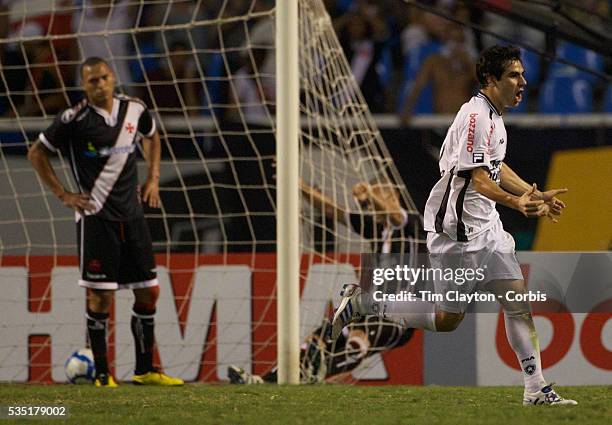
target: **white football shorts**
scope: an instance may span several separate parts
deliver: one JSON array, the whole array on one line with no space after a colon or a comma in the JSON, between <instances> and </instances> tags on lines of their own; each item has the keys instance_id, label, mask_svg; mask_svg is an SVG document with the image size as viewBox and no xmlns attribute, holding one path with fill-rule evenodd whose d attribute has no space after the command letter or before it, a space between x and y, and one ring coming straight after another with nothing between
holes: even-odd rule
<instances>
[{"instance_id":1,"label":"white football shorts","mask_svg":"<svg viewBox=\"0 0 612 425\"><path fill-rule=\"evenodd\" d=\"M498 220L493 226L482 234L467 242L458 242L453 240L445 234L428 232L427 241L427 246L429 253L430 265L432 269L440 268L444 273L434 274L433 282L436 294L443 294L443 301L437 303L440 309L452 313L463 313L467 308L468 302L461 299L460 294L471 294L478 290L485 291L487 283L496 280L523 280L523 275L515 253L515 243L513 237L503 229L502 221Z\"/></svg>"}]
</instances>

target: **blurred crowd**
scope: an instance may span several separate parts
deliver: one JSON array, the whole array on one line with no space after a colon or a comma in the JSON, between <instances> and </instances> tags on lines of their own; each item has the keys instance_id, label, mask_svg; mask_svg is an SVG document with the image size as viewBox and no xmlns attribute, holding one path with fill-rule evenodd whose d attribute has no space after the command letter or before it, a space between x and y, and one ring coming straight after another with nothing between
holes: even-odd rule
<instances>
[{"instance_id":1,"label":"blurred crowd","mask_svg":"<svg viewBox=\"0 0 612 425\"><path fill-rule=\"evenodd\" d=\"M140 97L161 114L187 113L192 115L222 112L224 118L235 119L240 114L261 118L273 113L275 93L274 22L270 11L274 6L274 0L176 0L165 2L136 2L128 0L58 0L56 16L9 21L9 12L19 0L0 0L0 54L3 77L0 81L0 117L52 115L80 98L78 64L84 57L97 56L109 59L115 69L120 89L128 94ZM397 0L323 0L352 72L371 111L375 113L396 113L403 124L409 124L413 115L427 113L455 113L477 88L474 72L475 61L480 50L501 41L495 37ZM557 62L549 63L533 52L524 49L523 56L529 89L518 112L565 113L612 112L612 91L602 80L589 73ZM423 5L435 7L459 21L476 25L518 43L544 51L547 43L545 33L470 6L472 2L452 0L423 0ZM600 72L609 72L609 65L601 55L566 42L558 42L557 56ZM610 19L610 5L607 0L583 0L581 13L592 13ZM65 35L51 40L47 35ZM239 102L241 108L231 107Z\"/></svg>"}]
</instances>

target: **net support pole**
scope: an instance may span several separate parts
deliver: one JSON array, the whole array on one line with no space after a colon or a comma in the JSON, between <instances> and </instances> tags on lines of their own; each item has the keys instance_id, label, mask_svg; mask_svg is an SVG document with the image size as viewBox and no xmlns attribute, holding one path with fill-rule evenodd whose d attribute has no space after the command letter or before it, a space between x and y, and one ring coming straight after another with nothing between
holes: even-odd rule
<instances>
[{"instance_id":1,"label":"net support pole","mask_svg":"<svg viewBox=\"0 0 612 425\"><path fill-rule=\"evenodd\" d=\"M276 0L276 106L277 204L277 334L278 384L299 384L299 238L299 203L298 194L299 152L299 87L298 40L298 0Z\"/></svg>"}]
</instances>

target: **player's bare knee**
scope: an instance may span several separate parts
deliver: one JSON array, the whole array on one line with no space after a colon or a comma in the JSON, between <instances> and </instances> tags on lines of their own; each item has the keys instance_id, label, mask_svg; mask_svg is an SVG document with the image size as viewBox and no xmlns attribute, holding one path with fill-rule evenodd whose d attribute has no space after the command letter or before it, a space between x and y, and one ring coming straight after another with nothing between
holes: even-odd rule
<instances>
[{"instance_id":1,"label":"player's bare knee","mask_svg":"<svg viewBox=\"0 0 612 425\"><path fill-rule=\"evenodd\" d=\"M452 313L441 311L436 312L436 331L441 332L451 332L455 330L459 325L463 319L465 313Z\"/></svg>"},{"instance_id":2,"label":"player's bare knee","mask_svg":"<svg viewBox=\"0 0 612 425\"><path fill-rule=\"evenodd\" d=\"M88 292L88 307L91 311L101 313L105 313L109 312L114 296L114 291L107 290L89 289Z\"/></svg>"},{"instance_id":3,"label":"player's bare knee","mask_svg":"<svg viewBox=\"0 0 612 425\"><path fill-rule=\"evenodd\" d=\"M148 305L150 307L155 308L160 293L159 286L154 286L152 287L136 289L134 291L135 299L135 303Z\"/></svg>"},{"instance_id":4,"label":"player's bare knee","mask_svg":"<svg viewBox=\"0 0 612 425\"><path fill-rule=\"evenodd\" d=\"M519 294L526 294L527 291L524 280L499 280L490 282L485 289L494 294L503 308L506 314L517 315L529 314L531 310L529 302L524 299L520 298L517 299L516 295L509 297L508 293Z\"/></svg>"}]
</instances>

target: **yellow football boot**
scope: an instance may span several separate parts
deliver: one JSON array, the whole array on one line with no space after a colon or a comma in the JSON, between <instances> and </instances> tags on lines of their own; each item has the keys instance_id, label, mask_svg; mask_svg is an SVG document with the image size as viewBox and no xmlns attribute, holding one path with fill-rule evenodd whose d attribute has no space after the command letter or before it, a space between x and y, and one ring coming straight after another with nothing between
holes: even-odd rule
<instances>
[{"instance_id":1,"label":"yellow football boot","mask_svg":"<svg viewBox=\"0 0 612 425\"><path fill-rule=\"evenodd\" d=\"M134 375L132 379L133 384L138 385L146 385L169 386L179 386L184 385L184 381L181 379L172 377L160 372L155 371L151 371L144 374L138 375Z\"/></svg>"},{"instance_id":2,"label":"yellow football boot","mask_svg":"<svg viewBox=\"0 0 612 425\"><path fill-rule=\"evenodd\" d=\"M101 374L96 377L94 384L97 388L98 387L117 388L118 386L114 379L111 375L105 374Z\"/></svg>"}]
</instances>

